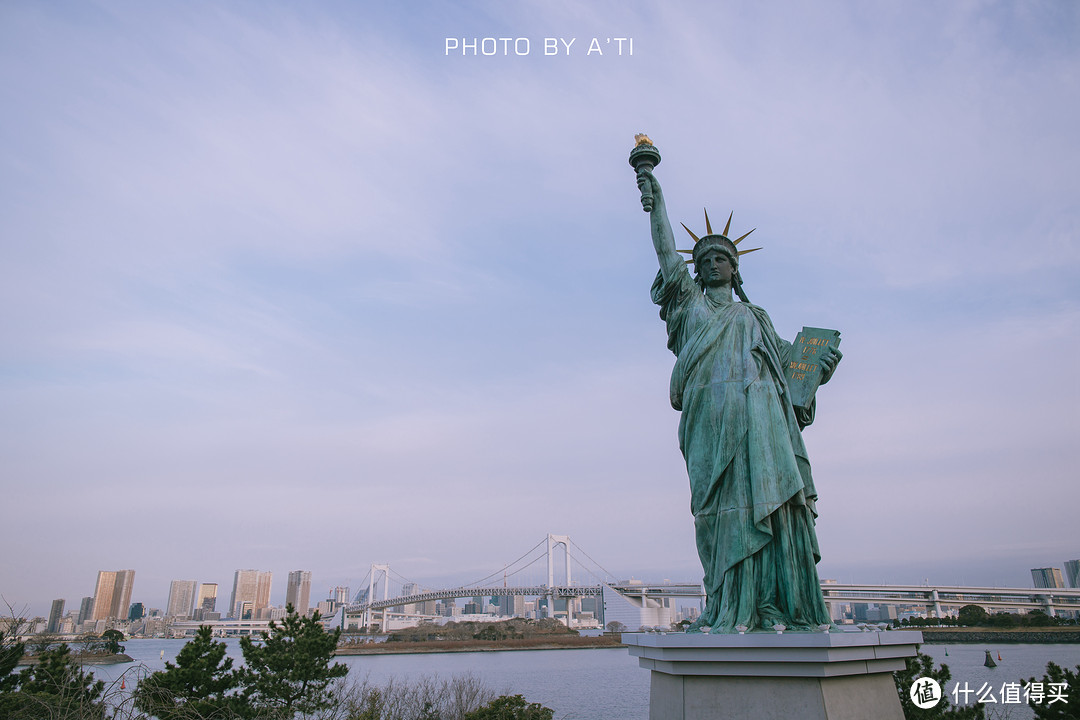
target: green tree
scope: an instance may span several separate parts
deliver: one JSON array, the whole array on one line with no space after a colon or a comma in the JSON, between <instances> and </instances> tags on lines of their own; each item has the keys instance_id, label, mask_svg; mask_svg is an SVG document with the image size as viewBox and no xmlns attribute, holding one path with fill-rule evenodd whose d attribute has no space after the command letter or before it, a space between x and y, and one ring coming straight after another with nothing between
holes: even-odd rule
<instances>
[{"instance_id":1,"label":"green tree","mask_svg":"<svg viewBox=\"0 0 1080 720\"><path fill-rule=\"evenodd\" d=\"M956 720L984 720L985 712L982 704L975 704L962 707L953 706L947 700L947 685L952 676L947 665L943 664L938 669L934 669L932 657L917 651L916 657L906 659L906 666L904 670L894 672L894 680L906 720L933 720L937 719ZM923 709L916 706L910 696L910 690L914 682L920 678L931 678L939 684L945 697L935 707Z\"/></svg>"},{"instance_id":2,"label":"green tree","mask_svg":"<svg viewBox=\"0 0 1080 720\"><path fill-rule=\"evenodd\" d=\"M970 626L978 626L984 624L988 618L988 614L985 609L978 605L969 604L961 607L958 613L958 621L961 625Z\"/></svg>"},{"instance_id":3,"label":"green tree","mask_svg":"<svg viewBox=\"0 0 1080 720\"><path fill-rule=\"evenodd\" d=\"M510 635L505 630L490 624L473 635L473 638L478 640L497 641L506 639Z\"/></svg>"},{"instance_id":4,"label":"green tree","mask_svg":"<svg viewBox=\"0 0 1080 720\"><path fill-rule=\"evenodd\" d=\"M105 651L111 654L119 654L124 652L125 648L119 642L125 638L121 631L114 629L108 629L102 633L101 638L103 642Z\"/></svg>"},{"instance_id":5,"label":"green tree","mask_svg":"<svg viewBox=\"0 0 1080 720\"><path fill-rule=\"evenodd\" d=\"M82 719L105 718L105 706L102 700L105 685L104 681L95 681L92 673L85 672L71 656L69 647L64 643L42 652L37 664L26 668L18 674L18 690L7 694L3 708L10 719L53 717L76 717Z\"/></svg>"},{"instance_id":6,"label":"green tree","mask_svg":"<svg viewBox=\"0 0 1080 720\"><path fill-rule=\"evenodd\" d=\"M25 622L12 611L10 621L5 618L5 622L0 626L0 717L8 718L14 705L13 694L19 682L19 674L14 671L25 651L25 644L18 640L19 632Z\"/></svg>"},{"instance_id":7,"label":"green tree","mask_svg":"<svg viewBox=\"0 0 1080 720\"><path fill-rule=\"evenodd\" d=\"M463 716L463 720L553 720L553 710L536 703L527 703L521 695L513 695L511 696L501 696L493 700L488 704Z\"/></svg>"},{"instance_id":8,"label":"green tree","mask_svg":"<svg viewBox=\"0 0 1080 720\"><path fill-rule=\"evenodd\" d=\"M334 679L346 676L349 668L339 663L330 665L341 631L326 632L319 620L317 611L312 617L302 617L289 604L286 617L279 624L271 621L259 644L248 636L240 639L246 667L238 673L243 686L242 695L256 711L268 711L274 716L291 717L297 713L313 713L333 706L335 699L328 687Z\"/></svg>"},{"instance_id":9,"label":"green tree","mask_svg":"<svg viewBox=\"0 0 1080 720\"><path fill-rule=\"evenodd\" d=\"M1023 624L1032 627L1050 627L1058 624L1057 618L1051 617L1044 611L1040 609L1035 609L1023 616Z\"/></svg>"},{"instance_id":10,"label":"green tree","mask_svg":"<svg viewBox=\"0 0 1080 720\"><path fill-rule=\"evenodd\" d=\"M139 683L134 695L135 707L162 720L178 720L195 717L227 717L231 714L244 715L246 702L236 693L240 680L232 669L233 659L226 657L227 648L224 642L214 642L210 626L201 626L191 641L185 644L176 658L176 663L166 662L166 669L152 674Z\"/></svg>"},{"instance_id":11,"label":"green tree","mask_svg":"<svg viewBox=\"0 0 1080 720\"><path fill-rule=\"evenodd\" d=\"M1015 627L1022 622L1017 614L1005 612L998 612L988 617L986 624L992 627L1007 628Z\"/></svg>"},{"instance_id":12,"label":"green tree","mask_svg":"<svg viewBox=\"0 0 1080 720\"><path fill-rule=\"evenodd\" d=\"M1032 710L1036 720L1080 720L1080 665L1073 671L1064 669L1052 662L1048 662L1046 673L1040 681L1030 678L1028 682L1028 703ZM1044 696L1040 702L1034 702L1032 697L1034 690L1031 683L1042 682L1041 689ZM1060 688L1064 701L1050 701Z\"/></svg>"}]
</instances>

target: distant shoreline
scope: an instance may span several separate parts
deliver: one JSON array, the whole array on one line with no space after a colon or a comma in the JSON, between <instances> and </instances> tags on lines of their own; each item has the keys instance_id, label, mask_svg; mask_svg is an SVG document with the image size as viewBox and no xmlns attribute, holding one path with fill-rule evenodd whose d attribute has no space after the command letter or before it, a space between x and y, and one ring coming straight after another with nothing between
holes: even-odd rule
<instances>
[{"instance_id":1,"label":"distant shoreline","mask_svg":"<svg viewBox=\"0 0 1080 720\"><path fill-rule=\"evenodd\" d=\"M81 665L106 665L127 663L134 662L133 658L124 653L111 654L95 653L81 654L83 653L73 653L71 656L72 660ZM26 666L37 665L40 661L40 656L36 655L24 655L19 661L18 666Z\"/></svg>"},{"instance_id":2,"label":"distant shoreline","mask_svg":"<svg viewBox=\"0 0 1080 720\"><path fill-rule=\"evenodd\" d=\"M511 639L498 641L467 640L361 643L339 646L335 652L336 656L361 655L449 653L458 652L486 652L528 650L549 650L615 648L623 647L621 641L609 636L599 637L584 637L572 636L553 638L549 636L532 639Z\"/></svg>"},{"instance_id":3,"label":"distant shoreline","mask_svg":"<svg viewBox=\"0 0 1080 720\"><path fill-rule=\"evenodd\" d=\"M955 628L913 627L909 629L922 631L924 644L961 644L968 643L977 644L992 643L1043 644L1067 644L1080 643L1080 629L1041 628L1019 629L975 628Z\"/></svg>"}]
</instances>

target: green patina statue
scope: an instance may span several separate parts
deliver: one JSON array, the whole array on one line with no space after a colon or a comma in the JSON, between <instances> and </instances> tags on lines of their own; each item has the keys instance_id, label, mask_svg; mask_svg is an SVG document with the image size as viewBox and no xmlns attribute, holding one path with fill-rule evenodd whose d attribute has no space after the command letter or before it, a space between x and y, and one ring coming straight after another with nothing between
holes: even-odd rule
<instances>
[{"instance_id":1,"label":"green patina statue","mask_svg":"<svg viewBox=\"0 0 1080 720\"><path fill-rule=\"evenodd\" d=\"M660 267L651 294L667 327L668 345L677 358L670 381L670 404L681 413L678 434L691 485L691 504L707 599L705 611L687 630L721 632L772 629L780 624L791 630L813 630L831 623L815 566L820 557L815 530L816 494L801 430L813 421L815 405L794 406L789 389L788 368L793 366L792 345L778 336L766 311L748 302L739 271L739 256L753 250L738 251L737 245L747 234L733 241L727 237L730 221L722 234L714 234L706 213L706 234L695 240L693 251L677 250L661 187L652 172L660 157L646 137L641 136L632 156L644 209L651 214L651 232ZM842 354L830 345L817 356L821 383L828 382ZM696 274L692 278L685 265L692 261ZM693 260L683 261L678 252L690 253Z\"/></svg>"}]
</instances>

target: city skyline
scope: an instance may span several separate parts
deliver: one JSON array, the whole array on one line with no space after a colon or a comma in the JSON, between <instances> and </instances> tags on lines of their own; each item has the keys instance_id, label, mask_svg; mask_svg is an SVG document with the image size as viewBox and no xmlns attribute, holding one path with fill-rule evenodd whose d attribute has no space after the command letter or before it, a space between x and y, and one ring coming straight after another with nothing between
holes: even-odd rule
<instances>
[{"instance_id":1,"label":"city skyline","mask_svg":"<svg viewBox=\"0 0 1080 720\"><path fill-rule=\"evenodd\" d=\"M328 587L325 593L320 592L317 585L313 596L311 571L297 570L288 572L288 586L276 596L271 592L273 571L238 570L234 572L233 597L237 594L236 588L241 579L252 587L242 592L263 597L266 603L255 609L271 607L283 608L291 602L298 610L308 600L302 612L314 609L324 600L351 603L355 595L367 586L352 585L349 594L344 593L351 587L340 586ZM171 610L174 604L174 596L182 595L194 585L198 587L197 602L194 607L214 611L218 583L199 581L174 580L170 582L167 602L163 604L141 600L147 611L158 609L165 617L176 616ZM1080 560L1068 560L1061 564L1066 570L1064 577L1058 566L1030 569L1030 583L1013 586L993 585L986 587L1078 588L1076 580L1068 575L1069 566L1080 566ZM421 584L399 577L392 583L399 587L402 596L423 590L442 589L455 583L441 585L437 583ZM66 598L53 599L48 617L51 624L54 615L62 615ZM544 583L543 571L536 571L527 580L510 585L539 585ZM576 578L587 577L583 584L591 584L597 575L586 568L580 568ZM655 582L660 579L629 576L621 581L632 579ZM223 617L233 617L237 614L233 611L219 613ZM33 612L27 607L27 616L37 616L42 614ZM294 591L300 603L289 599ZM823 582L835 582L835 578L823 578ZM520 604L523 600L521 596L516 596L515 603ZM175 605L186 605L186 601L177 601ZM83 600L94 601L93 596ZM455 577L451 573L444 578ZM139 597L137 592L132 597Z\"/></svg>"},{"instance_id":2,"label":"city skyline","mask_svg":"<svg viewBox=\"0 0 1080 720\"><path fill-rule=\"evenodd\" d=\"M819 576L846 582L1026 586L1031 570L1078 557L1073 514L1080 501L1072 459L1080 384L1066 370L1080 353L1079 94L1065 91L1080 74L1080 5L1059 2L918 4L902 10L838 0L797 7L674 0L660 5L593 0L554 8L538 2L366 6L330 0L309 4L9 2L0 5L0 136L7 151L0 167L0 483L9 501L0 531L0 596L43 617L58 597L73 611L105 568L136 568L135 599L162 608L174 579L218 582L222 613L238 568L273 570L272 601L280 604L294 568L312 572L313 594L362 581L371 563L386 563L415 583L471 581L503 566L547 533L566 533L616 577L700 579L686 473L668 392L674 360L649 290L658 267L628 156L636 133L649 133L664 159L656 169L673 223L701 228L703 206L763 247L740 264L745 290L789 341L805 326L839 329L845 358L817 398L816 419L804 434L818 492ZM451 38L529 38L529 53L468 54L447 47ZM545 37L576 41L551 55Z\"/></svg>"}]
</instances>

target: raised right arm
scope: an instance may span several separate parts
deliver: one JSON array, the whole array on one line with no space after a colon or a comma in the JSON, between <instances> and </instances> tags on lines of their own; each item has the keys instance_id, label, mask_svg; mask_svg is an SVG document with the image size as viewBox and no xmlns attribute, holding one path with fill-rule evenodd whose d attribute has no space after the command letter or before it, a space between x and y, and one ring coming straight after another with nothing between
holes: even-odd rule
<instances>
[{"instance_id":1,"label":"raised right arm","mask_svg":"<svg viewBox=\"0 0 1080 720\"><path fill-rule=\"evenodd\" d=\"M650 189L652 196L651 208L647 207L643 197L643 205L650 213L651 233L663 280L667 283L678 272L686 272L685 264L682 258L676 251L674 236L669 220L663 195L660 185L651 171L642 169L637 176L638 185L641 190Z\"/></svg>"}]
</instances>

